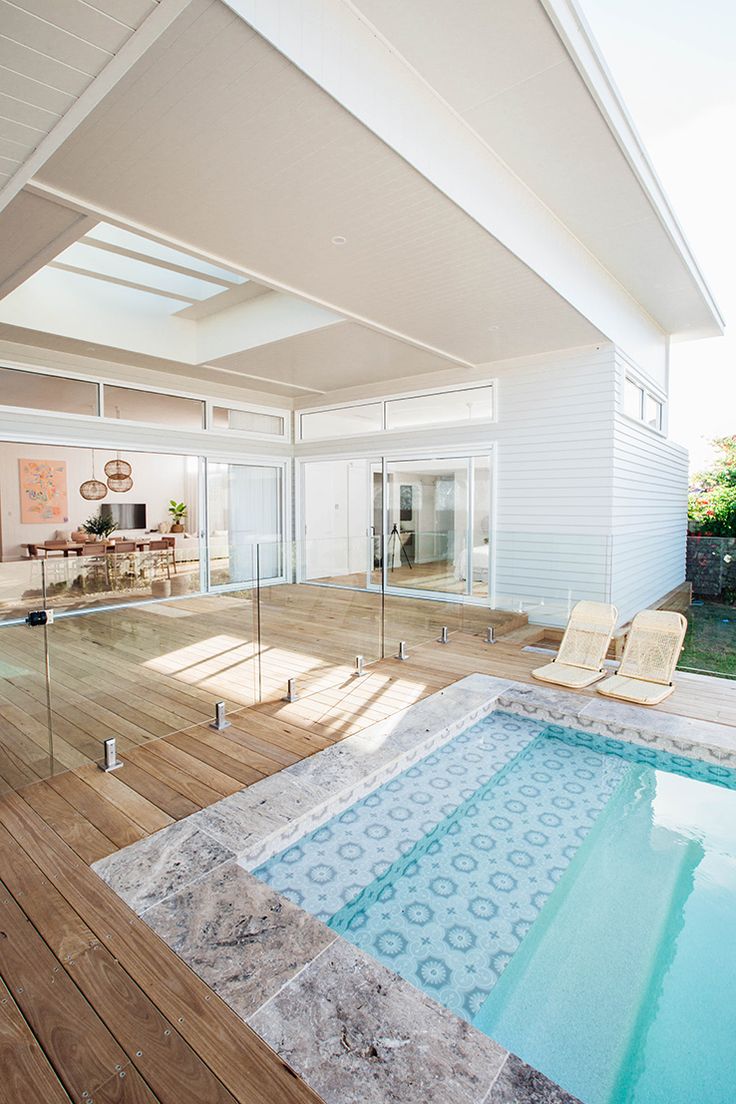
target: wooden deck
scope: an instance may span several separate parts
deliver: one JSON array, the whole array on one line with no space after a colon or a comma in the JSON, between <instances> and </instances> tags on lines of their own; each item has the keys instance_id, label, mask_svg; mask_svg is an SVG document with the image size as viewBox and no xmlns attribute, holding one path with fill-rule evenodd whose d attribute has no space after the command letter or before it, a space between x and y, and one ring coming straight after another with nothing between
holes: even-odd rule
<instances>
[{"instance_id":1,"label":"wooden deck","mask_svg":"<svg viewBox=\"0 0 736 1104\"><path fill-rule=\"evenodd\" d=\"M87 763L0 797L0 849L2 856L0 951L0 1066L3 1071L0 1098L8 1104L24 1101L153 1104L301 1104L318 1099L89 869L89 863L393 713L471 672L478 671L528 682L541 656L523 652L518 641L485 646L479 635L456 631L448 648L429 642L415 647L406 663L388 659L375 664L364 679L333 677L293 705L271 700L231 715L232 727L218 734L202 723L123 749L125 767L109 776ZM663 705L670 712L736 726L736 683L681 675L676 693ZM132 690L134 708L144 699Z\"/></svg>"},{"instance_id":2,"label":"wooden deck","mask_svg":"<svg viewBox=\"0 0 736 1104\"><path fill-rule=\"evenodd\" d=\"M102 758L102 740L115 736L119 752L125 753L168 734L188 730L212 718L215 701L225 700L228 711L253 704L260 696L274 701L283 696L288 678L297 677L301 691L310 693L348 678L357 653L369 663L382 654L380 594L314 586L288 586L263 590L257 607L251 591L235 596L209 596L95 612L55 621L48 630L54 763L50 762L44 658L44 629L29 630L25 625L0 626L0 790L15 789L53 773L95 763ZM485 626L491 614L454 604L395 598L385 601L386 649L395 651L400 638L412 645L436 637L443 623L454 629ZM526 621L521 614L492 614L497 630L511 629Z\"/></svg>"}]
</instances>

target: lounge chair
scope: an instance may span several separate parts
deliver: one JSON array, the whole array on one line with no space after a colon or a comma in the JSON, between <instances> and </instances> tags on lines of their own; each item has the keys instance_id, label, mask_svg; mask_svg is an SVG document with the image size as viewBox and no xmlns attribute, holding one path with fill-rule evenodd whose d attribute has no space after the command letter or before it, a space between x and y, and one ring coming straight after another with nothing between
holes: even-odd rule
<instances>
[{"instance_id":1,"label":"lounge chair","mask_svg":"<svg viewBox=\"0 0 736 1104\"><path fill-rule=\"evenodd\" d=\"M599 694L642 705L657 705L674 691L673 675L682 647L687 627L687 621L683 615L674 611L656 610L644 610L634 617L627 639L618 673L604 682L598 689Z\"/></svg>"},{"instance_id":2,"label":"lounge chair","mask_svg":"<svg viewBox=\"0 0 736 1104\"><path fill-rule=\"evenodd\" d=\"M617 609L612 605L589 601L581 601L573 608L556 657L552 662L533 671L532 675L539 680L574 689L584 688L603 678L605 673L603 665L617 619Z\"/></svg>"}]
</instances>

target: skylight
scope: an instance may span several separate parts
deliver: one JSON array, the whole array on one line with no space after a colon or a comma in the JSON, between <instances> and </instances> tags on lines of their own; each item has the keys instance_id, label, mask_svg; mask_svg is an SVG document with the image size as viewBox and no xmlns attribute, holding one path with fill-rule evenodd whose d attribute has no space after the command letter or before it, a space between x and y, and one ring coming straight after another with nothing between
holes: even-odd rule
<instances>
[{"instance_id":1,"label":"skylight","mask_svg":"<svg viewBox=\"0 0 736 1104\"><path fill-rule=\"evenodd\" d=\"M191 304L203 301L248 282L244 276L143 236L106 223L100 223L83 238L73 244L56 257L50 266L73 274L166 300L176 310Z\"/></svg>"}]
</instances>

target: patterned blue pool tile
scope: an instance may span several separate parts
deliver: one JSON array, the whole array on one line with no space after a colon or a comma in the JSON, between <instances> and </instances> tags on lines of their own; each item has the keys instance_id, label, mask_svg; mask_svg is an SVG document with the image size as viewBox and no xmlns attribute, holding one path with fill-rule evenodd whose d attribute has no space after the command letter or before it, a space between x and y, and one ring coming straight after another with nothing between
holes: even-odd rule
<instances>
[{"instance_id":1,"label":"patterned blue pool tile","mask_svg":"<svg viewBox=\"0 0 736 1104\"><path fill-rule=\"evenodd\" d=\"M540 913L602 810L635 762L736 789L736 772L724 767L496 711L257 869L256 874L461 1017L472 1020Z\"/></svg>"},{"instance_id":2,"label":"patterned blue pool tile","mask_svg":"<svg viewBox=\"0 0 736 1104\"><path fill-rule=\"evenodd\" d=\"M503 772L490 781L435 831L431 844L420 843L378 881L386 883L376 899L376 886L371 886L328 921L335 930L461 1016L471 1019L516 951L595 820L628 769L627 762L583 747L574 752L566 743L542 736L529 745ZM588 788L579 793L581 771ZM545 787L545 804L540 803L541 785Z\"/></svg>"},{"instance_id":3,"label":"patterned blue pool tile","mask_svg":"<svg viewBox=\"0 0 736 1104\"><path fill-rule=\"evenodd\" d=\"M543 723L495 712L468 729L301 840L258 867L254 873L291 900L325 921L376 879L501 770L544 729Z\"/></svg>"}]
</instances>

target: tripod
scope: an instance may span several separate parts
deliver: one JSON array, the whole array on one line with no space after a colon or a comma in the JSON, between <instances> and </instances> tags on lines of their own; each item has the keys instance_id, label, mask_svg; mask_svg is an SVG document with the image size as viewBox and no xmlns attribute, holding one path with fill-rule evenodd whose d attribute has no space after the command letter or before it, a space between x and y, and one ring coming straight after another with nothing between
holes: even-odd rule
<instances>
[{"instance_id":1,"label":"tripod","mask_svg":"<svg viewBox=\"0 0 736 1104\"><path fill-rule=\"evenodd\" d=\"M390 570L394 570L393 556L396 548L396 542L398 542L399 556L399 565L400 567L402 554L409 569L412 570L413 566L409 558L401 539L397 524L395 522L389 535L388 546L388 554L390 566Z\"/></svg>"}]
</instances>

